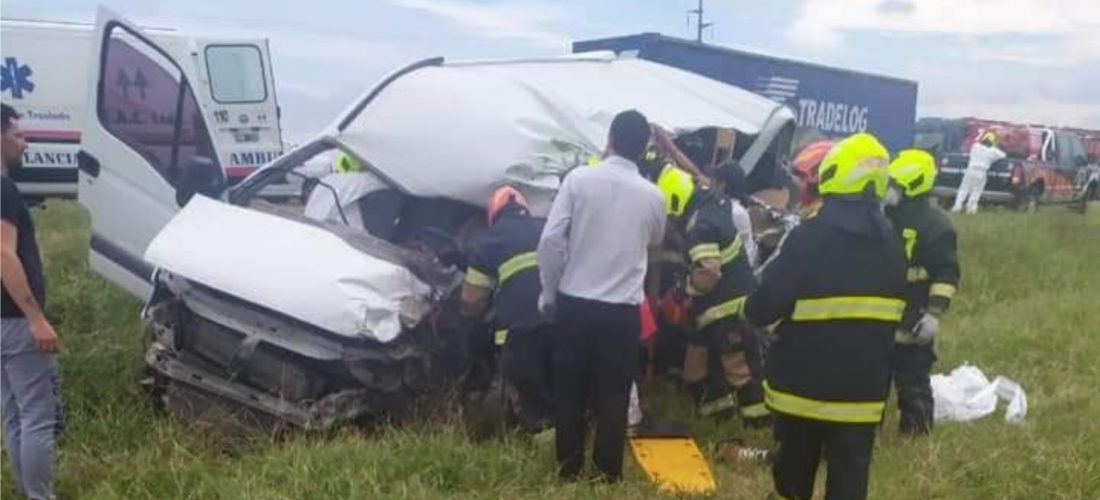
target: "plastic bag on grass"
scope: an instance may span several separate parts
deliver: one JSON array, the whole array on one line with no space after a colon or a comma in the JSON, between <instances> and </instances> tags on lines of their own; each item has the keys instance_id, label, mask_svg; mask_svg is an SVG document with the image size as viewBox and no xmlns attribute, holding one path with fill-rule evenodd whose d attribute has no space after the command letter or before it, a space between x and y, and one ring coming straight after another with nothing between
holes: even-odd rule
<instances>
[{"instance_id":1,"label":"plastic bag on grass","mask_svg":"<svg viewBox=\"0 0 1100 500\"><path fill-rule=\"evenodd\" d=\"M1002 399L1008 402L1005 414L1005 421L1016 423L1023 421L1027 412L1027 400L1026 393L1020 385L1009 379L998 375L992 383L979 368L965 364L946 375L938 374L932 376L931 381L934 400L934 420L939 421L954 421L963 422L975 420L986 416L996 411L998 400Z\"/></svg>"}]
</instances>

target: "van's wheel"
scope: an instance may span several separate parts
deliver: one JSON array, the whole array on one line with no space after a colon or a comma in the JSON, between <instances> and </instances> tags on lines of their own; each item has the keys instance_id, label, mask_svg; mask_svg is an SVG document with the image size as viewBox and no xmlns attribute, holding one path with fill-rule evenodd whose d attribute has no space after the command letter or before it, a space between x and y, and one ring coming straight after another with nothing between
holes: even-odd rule
<instances>
[{"instance_id":1,"label":"van's wheel","mask_svg":"<svg viewBox=\"0 0 1100 500\"><path fill-rule=\"evenodd\" d=\"M1095 182L1086 187L1079 200L1073 204L1073 209L1078 213L1083 214L1087 213L1087 209L1090 202L1096 199L1100 196L1100 187Z\"/></svg>"}]
</instances>

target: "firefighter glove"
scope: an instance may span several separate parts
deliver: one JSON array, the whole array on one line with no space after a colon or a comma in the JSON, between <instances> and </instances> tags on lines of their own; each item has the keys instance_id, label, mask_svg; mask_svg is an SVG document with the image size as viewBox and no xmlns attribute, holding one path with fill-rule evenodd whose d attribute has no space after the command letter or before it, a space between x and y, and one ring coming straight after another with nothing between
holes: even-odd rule
<instances>
[{"instance_id":1,"label":"firefighter glove","mask_svg":"<svg viewBox=\"0 0 1100 500\"><path fill-rule=\"evenodd\" d=\"M913 327L912 332L915 343L919 345L929 345L934 341L938 333L939 327L939 319L934 315L926 312L917 322Z\"/></svg>"}]
</instances>

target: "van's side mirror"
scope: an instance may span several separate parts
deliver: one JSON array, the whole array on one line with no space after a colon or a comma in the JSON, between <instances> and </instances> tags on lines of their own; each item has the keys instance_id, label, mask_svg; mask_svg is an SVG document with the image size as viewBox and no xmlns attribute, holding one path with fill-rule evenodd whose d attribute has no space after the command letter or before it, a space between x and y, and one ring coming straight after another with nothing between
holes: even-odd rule
<instances>
[{"instance_id":1,"label":"van's side mirror","mask_svg":"<svg viewBox=\"0 0 1100 500\"><path fill-rule=\"evenodd\" d=\"M184 163L176 188L176 202L181 207L185 206L196 193L212 198L219 198L226 190L227 182L221 169L211 158L203 156L193 156Z\"/></svg>"}]
</instances>

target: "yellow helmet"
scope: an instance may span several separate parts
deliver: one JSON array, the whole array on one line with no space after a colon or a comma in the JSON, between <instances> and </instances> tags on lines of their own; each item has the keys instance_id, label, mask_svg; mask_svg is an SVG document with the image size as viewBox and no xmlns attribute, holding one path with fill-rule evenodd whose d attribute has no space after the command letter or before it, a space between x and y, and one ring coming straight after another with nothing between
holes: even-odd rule
<instances>
[{"instance_id":1,"label":"yellow helmet","mask_svg":"<svg viewBox=\"0 0 1100 500\"><path fill-rule=\"evenodd\" d=\"M693 178L688 172L673 166L666 166L658 177L657 184L664 198L666 213L673 216L682 216L695 191L695 186Z\"/></svg>"},{"instance_id":2,"label":"yellow helmet","mask_svg":"<svg viewBox=\"0 0 1100 500\"><path fill-rule=\"evenodd\" d=\"M996 147L997 141L997 136L995 132L990 130L982 134L979 141L983 143L988 142L992 145Z\"/></svg>"},{"instance_id":3,"label":"yellow helmet","mask_svg":"<svg viewBox=\"0 0 1100 500\"><path fill-rule=\"evenodd\" d=\"M890 178L901 187L902 193L907 197L914 197L922 195L932 190L937 172L933 156L925 151L917 149L908 149L900 152L889 166L888 170Z\"/></svg>"},{"instance_id":4,"label":"yellow helmet","mask_svg":"<svg viewBox=\"0 0 1100 500\"><path fill-rule=\"evenodd\" d=\"M355 173L362 172L363 168L360 162L350 155L344 152L341 152L333 158L333 171L336 173Z\"/></svg>"},{"instance_id":5,"label":"yellow helmet","mask_svg":"<svg viewBox=\"0 0 1100 500\"><path fill-rule=\"evenodd\" d=\"M889 161L889 154L884 146L872 135L865 133L857 133L842 140L835 144L825 157L819 167L819 192L822 196L837 195L860 195L871 185L875 196L881 199L886 193L888 175L887 168Z\"/></svg>"}]
</instances>

